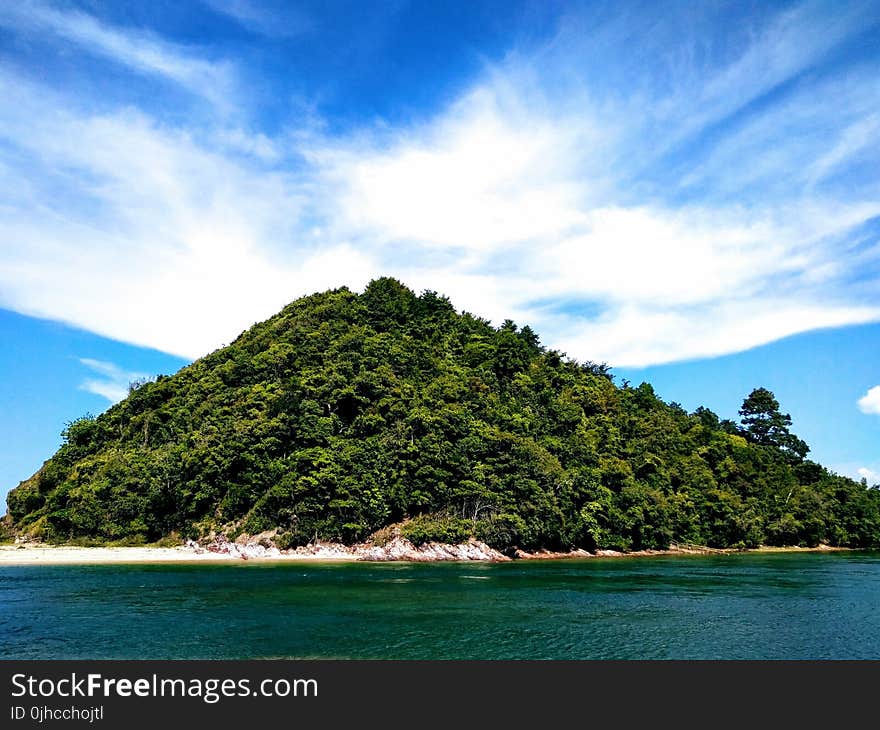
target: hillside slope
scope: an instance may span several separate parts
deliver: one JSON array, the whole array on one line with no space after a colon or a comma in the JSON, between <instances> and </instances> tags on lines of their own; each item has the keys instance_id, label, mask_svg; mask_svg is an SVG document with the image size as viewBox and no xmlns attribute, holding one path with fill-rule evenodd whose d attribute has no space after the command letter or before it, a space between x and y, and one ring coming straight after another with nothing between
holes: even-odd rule
<instances>
[{"instance_id":1,"label":"hillside slope","mask_svg":"<svg viewBox=\"0 0 880 730\"><path fill-rule=\"evenodd\" d=\"M64 444L36 474L9 493L7 520L16 532L48 540L153 541L171 534L197 538L220 530L232 535L277 530L277 542L286 548L318 539L357 542L388 525L405 521L405 535L417 543L432 539L454 543L472 534L496 548L664 548L673 540L720 547L783 544L880 546L880 494L804 459L805 446L782 427L775 441L760 429L761 413L744 429L702 408L692 414L658 399L649 385L617 387L604 366L576 363L540 346L536 333L507 322L497 329L475 316L457 313L447 299L429 291L418 297L394 279L374 280L360 296L344 288L302 298L224 347L172 375L134 387L126 399L99 416L80 419L67 426Z\"/></svg>"}]
</instances>

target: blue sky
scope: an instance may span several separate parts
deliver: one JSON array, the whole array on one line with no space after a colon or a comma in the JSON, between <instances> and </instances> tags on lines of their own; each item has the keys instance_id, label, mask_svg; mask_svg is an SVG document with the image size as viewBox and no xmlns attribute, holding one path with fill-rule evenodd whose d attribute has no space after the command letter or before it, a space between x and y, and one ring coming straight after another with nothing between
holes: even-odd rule
<instances>
[{"instance_id":1,"label":"blue sky","mask_svg":"<svg viewBox=\"0 0 880 730\"><path fill-rule=\"evenodd\" d=\"M608 361L620 378L651 381L660 395L690 408L703 404L730 418L752 386L771 387L818 459L840 472L880 482L880 175L880 4L873 2L258 2L254 0L41 2L0 4L0 426L0 495L26 477L56 448L64 423L88 411L96 414L125 393L128 380L174 370L225 343L301 294L346 284L355 290L382 273L450 295L457 306L490 318L532 324L546 343L582 360Z\"/></svg>"}]
</instances>

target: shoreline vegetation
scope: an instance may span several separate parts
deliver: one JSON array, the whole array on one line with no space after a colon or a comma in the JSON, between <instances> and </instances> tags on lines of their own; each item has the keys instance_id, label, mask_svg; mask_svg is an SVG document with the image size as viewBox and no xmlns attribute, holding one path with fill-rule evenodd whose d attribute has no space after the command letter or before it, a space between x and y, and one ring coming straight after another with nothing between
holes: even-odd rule
<instances>
[{"instance_id":1,"label":"shoreline vegetation","mask_svg":"<svg viewBox=\"0 0 880 730\"><path fill-rule=\"evenodd\" d=\"M0 566L25 565L79 565L193 563L206 562L227 564L254 561L262 564L280 562L316 562L325 563L348 562L492 562L599 559L674 556L692 556L821 552L843 552L855 549L821 544L817 546L762 546L750 548L714 548L692 545L673 545L668 548L631 551L599 550L592 552L580 549L565 551L540 550L532 552L517 550L512 556L503 554L476 540L459 544L427 543L418 547L403 538L395 538L383 546L364 544L348 546L338 543L316 543L285 551L259 542L234 543L216 542L203 546L192 541L176 546L92 546L50 545L43 543L25 543L0 545Z\"/></svg>"},{"instance_id":2,"label":"shoreline vegetation","mask_svg":"<svg viewBox=\"0 0 880 730\"><path fill-rule=\"evenodd\" d=\"M231 343L171 375L132 383L127 397L97 417L87 415L68 424L59 450L8 495L8 513L0 523L0 540L73 546L174 548L185 543L193 557L207 552L247 559L287 555L356 560L501 560L527 556L664 555L672 544L702 551L794 545L880 548L880 490L840 475L806 458L810 447L791 431L792 421L771 391L759 386L743 399L739 424L702 407L689 412L679 404L663 402L648 383L617 382L606 363L579 362L541 344L537 332L508 320L496 328L484 319L456 310L448 299L428 290L418 296L397 280L374 279L360 295L344 288L300 298Z\"/></svg>"}]
</instances>

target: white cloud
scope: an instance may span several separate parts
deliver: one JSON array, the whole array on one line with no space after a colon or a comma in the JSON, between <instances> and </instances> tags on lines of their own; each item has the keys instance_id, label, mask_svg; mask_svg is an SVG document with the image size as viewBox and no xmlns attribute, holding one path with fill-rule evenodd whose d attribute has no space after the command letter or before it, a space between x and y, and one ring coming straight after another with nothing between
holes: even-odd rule
<instances>
[{"instance_id":1,"label":"white cloud","mask_svg":"<svg viewBox=\"0 0 880 730\"><path fill-rule=\"evenodd\" d=\"M5 4L0 9L0 24L34 35L49 33L78 46L88 53L104 57L140 73L160 77L180 85L190 92L206 98L220 108L228 107L234 83L232 68L228 63L205 60L184 47L165 41L146 31L115 28L102 23L86 13L59 10L43 3L30 1Z\"/></svg>"},{"instance_id":2,"label":"white cloud","mask_svg":"<svg viewBox=\"0 0 880 730\"><path fill-rule=\"evenodd\" d=\"M808 172L811 184L815 184L851 158L867 149L871 148L880 127L880 114L871 114L857 120L852 124L848 126L839 134L838 141L823 155L809 166Z\"/></svg>"},{"instance_id":3,"label":"white cloud","mask_svg":"<svg viewBox=\"0 0 880 730\"><path fill-rule=\"evenodd\" d=\"M857 470L859 477L864 479L871 485L880 484L880 473L868 468L862 467Z\"/></svg>"},{"instance_id":4,"label":"white cloud","mask_svg":"<svg viewBox=\"0 0 880 730\"><path fill-rule=\"evenodd\" d=\"M142 373L125 371L113 363L87 358L80 358L80 363L101 377L87 379L80 384L80 389L93 393L105 398L112 403L119 402L128 395L130 384L149 377Z\"/></svg>"},{"instance_id":5,"label":"white cloud","mask_svg":"<svg viewBox=\"0 0 880 730\"><path fill-rule=\"evenodd\" d=\"M321 169L324 183L338 194L344 221L353 232L372 233L384 241L414 240L426 245L482 251L561 234L584 219L580 206L585 189L576 179L577 147L591 143L589 128L535 115L522 107L522 101L485 87L466 95L443 116L423 128L406 132L383 150L358 138L348 147L334 148L332 142L307 150L310 157Z\"/></svg>"},{"instance_id":6,"label":"white cloud","mask_svg":"<svg viewBox=\"0 0 880 730\"><path fill-rule=\"evenodd\" d=\"M844 81L792 81L857 27L851 12L836 18L824 34L814 6L781 17L720 65L690 69L673 89L639 91L630 102L566 58L521 54L491 68L454 103L422 122L398 126L379 124L338 136L308 128L275 137L237 125L169 127L144 108L101 114L80 112L67 95L24 80L0 66L0 205L0 305L31 314L64 320L107 336L191 357L207 353L301 294L345 284L357 289L378 273L396 275L415 288L437 289L477 315L531 323L547 343L580 358L633 366L730 353L811 329L880 320L880 295L874 275L878 247L851 250L852 232L880 213L880 190L869 174L840 194L824 184L862 159L877 158L874 70L853 69ZM234 77L233 70L201 59L146 34L109 29L90 18L61 29L58 12L39 5L38 21L57 35L95 48L132 68L164 76L188 87L224 88L210 76ZM722 132L716 126L786 81L796 86L783 100L757 108ZM663 155L694 142L690 156L674 164Z\"/></svg>"},{"instance_id":7,"label":"white cloud","mask_svg":"<svg viewBox=\"0 0 880 730\"><path fill-rule=\"evenodd\" d=\"M203 0L207 6L216 12L229 17L248 29L269 37L285 37L298 36L313 29L315 24L305 12L289 3L274 7L265 3L256 3L249 0Z\"/></svg>"},{"instance_id":8,"label":"white cloud","mask_svg":"<svg viewBox=\"0 0 880 730\"><path fill-rule=\"evenodd\" d=\"M598 320L586 322L570 318L561 327L553 327L554 339L562 350L583 358L636 367L688 359L711 357L744 350L795 334L814 329L875 321L880 313L879 308L819 305L810 301L778 300L768 297L723 301L713 305L705 305L693 314L689 309L628 307L612 310Z\"/></svg>"},{"instance_id":9,"label":"white cloud","mask_svg":"<svg viewBox=\"0 0 880 730\"><path fill-rule=\"evenodd\" d=\"M392 146L360 138L343 151L327 146L309 150L344 213L337 224L349 239L364 235L407 280L443 289L462 307L500 319L500 312L536 323L547 341L582 359L606 360L619 366L638 366L735 352L811 329L869 322L880 318L880 302L849 296L837 284L854 272L841 257L841 243L855 228L880 213L880 197L842 201L812 197L779 200L778 196L750 206L719 203L624 205L603 202L628 197L612 189L602 171L608 155L602 151L616 139L586 114L587 121L562 115L552 119L508 98L509 87L493 97L494 86L471 93L428 127L411 130ZM394 257L423 260L424 266L395 267Z\"/></svg>"},{"instance_id":10,"label":"white cloud","mask_svg":"<svg viewBox=\"0 0 880 730\"><path fill-rule=\"evenodd\" d=\"M289 241L303 214L304 200L296 182L246 159L240 160L200 147L188 133L163 128L140 112L126 111L110 116L79 116L66 109L62 99L0 73L0 90L11 103L0 108L0 133L27 155L34 191L9 190L13 198L0 216L0 239L4 254L0 272L0 303L24 313L66 321L113 338L189 357L199 356L232 339L251 324L270 315L297 296L344 283L362 286L377 271L369 256L343 241L312 240L309 236L281 252L268 246L276 239ZM86 183L67 191L66 182L73 176Z\"/></svg>"},{"instance_id":11,"label":"white cloud","mask_svg":"<svg viewBox=\"0 0 880 730\"><path fill-rule=\"evenodd\" d=\"M866 414L871 414L880 415L880 386L874 386L868 390L866 394L858 400L858 406L861 411Z\"/></svg>"},{"instance_id":12,"label":"white cloud","mask_svg":"<svg viewBox=\"0 0 880 730\"><path fill-rule=\"evenodd\" d=\"M693 88L684 87L675 104L664 105L664 109L672 109L675 116L685 114L686 118L677 139L732 115L750 103L814 65L838 44L865 26L867 3L853 3L831 14L821 3L807 1L783 11L762 27L747 27L743 30L751 37L740 54L700 83L698 93L693 95Z\"/></svg>"},{"instance_id":13,"label":"white cloud","mask_svg":"<svg viewBox=\"0 0 880 730\"><path fill-rule=\"evenodd\" d=\"M836 171L846 170L848 162L876 160L877 150L873 133L880 121L875 111L880 103L880 88L872 80L873 73L867 69L853 69L844 77L798 84L777 103L758 109L715 144L710 152L684 176L684 186L710 191L714 197L735 196L740 199L771 195L774 199L787 191L796 190L806 197L815 194L814 188ZM869 182L867 194L877 194L877 184Z\"/></svg>"}]
</instances>

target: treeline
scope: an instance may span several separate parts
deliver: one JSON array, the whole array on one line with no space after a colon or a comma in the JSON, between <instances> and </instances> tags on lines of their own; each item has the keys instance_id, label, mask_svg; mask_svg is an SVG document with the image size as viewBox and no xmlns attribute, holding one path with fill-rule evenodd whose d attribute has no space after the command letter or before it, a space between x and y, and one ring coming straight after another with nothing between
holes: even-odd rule
<instances>
[{"instance_id":1,"label":"treeline","mask_svg":"<svg viewBox=\"0 0 880 730\"><path fill-rule=\"evenodd\" d=\"M473 535L497 548L610 548L626 550L667 547L674 540L718 547L828 544L863 547L880 545L880 493L806 459L807 445L790 432L790 421L768 390L757 389L744 401L740 425L702 408L693 413L660 401L649 384L616 386L607 366L573 361L541 345L534 331L507 321L496 329L479 317L457 313L447 298L429 291L417 296L392 278L374 280L360 296L344 288L302 298L221 349L170 376L134 386L128 398L96 418L87 417L68 424L61 449L7 497L13 530L51 541L77 540L149 542L171 535L198 537L220 530L232 535L276 530L284 547L315 540L361 541L390 524L406 522L405 533L415 541L458 541Z\"/></svg>"}]
</instances>

